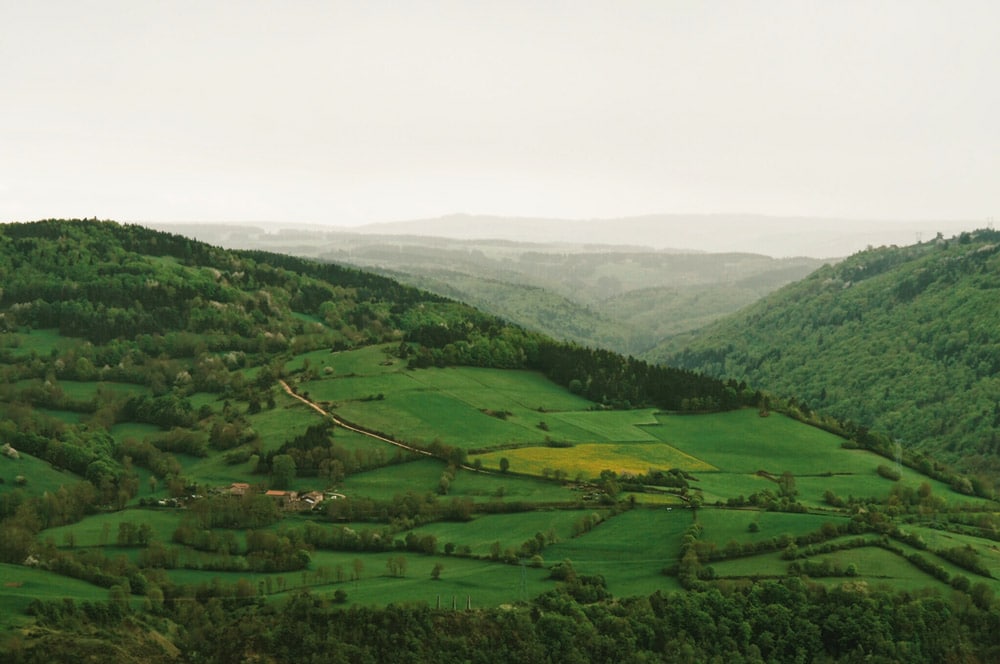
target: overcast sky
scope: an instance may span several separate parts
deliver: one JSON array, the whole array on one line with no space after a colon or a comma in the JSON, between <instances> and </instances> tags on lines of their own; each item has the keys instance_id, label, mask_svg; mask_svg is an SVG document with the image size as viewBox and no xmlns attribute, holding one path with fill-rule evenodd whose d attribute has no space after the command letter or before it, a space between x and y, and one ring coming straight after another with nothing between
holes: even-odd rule
<instances>
[{"instance_id":1,"label":"overcast sky","mask_svg":"<svg viewBox=\"0 0 1000 664\"><path fill-rule=\"evenodd\" d=\"M1000 1L714 2L697 0L527 1L167 1L0 0L0 221L93 216L127 221L272 220L344 225L462 213L593 219L652 213L749 213L885 219L986 219L1000 213Z\"/></svg>"}]
</instances>

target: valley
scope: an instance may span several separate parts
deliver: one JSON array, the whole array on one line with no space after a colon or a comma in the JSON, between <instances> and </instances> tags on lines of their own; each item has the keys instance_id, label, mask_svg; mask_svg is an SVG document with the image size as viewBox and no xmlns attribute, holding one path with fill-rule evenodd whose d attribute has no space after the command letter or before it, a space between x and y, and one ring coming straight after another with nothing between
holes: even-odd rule
<instances>
[{"instance_id":1,"label":"valley","mask_svg":"<svg viewBox=\"0 0 1000 664\"><path fill-rule=\"evenodd\" d=\"M767 615L797 606L798 620L820 621L849 605L894 634L894 605L922 614L953 606L946 643L989 652L991 631L969 627L998 615L1000 508L990 488L940 463L894 450L884 436L753 387L552 340L447 299L370 274L275 254L221 250L173 235L105 222L52 222L1 227L0 263L3 342L0 348L0 570L1 644L16 661L34 661L89 644L116 643L122 659L240 661L261 650L279 658L316 652L324 639L368 653L399 652L379 631L347 628L396 616L418 634L429 623L453 622L489 640L488 622L515 620L524 653L604 647L634 655L691 647L696 652L785 660L800 654L848 657L853 641L870 632L859 621L832 626L803 640L801 623L771 625ZM729 612L754 626L722 641L695 634L702 608L713 603L713 630ZM631 628L665 634L611 646L611 615ZM908 647L940 652L915 638L872 645L892 658ZM286 634L308 623L310 631L290 642ZM444 642L424 637L419 648L445 648ZM918 628L937 635L934 622Z\"/></svg>"}]
</instances>

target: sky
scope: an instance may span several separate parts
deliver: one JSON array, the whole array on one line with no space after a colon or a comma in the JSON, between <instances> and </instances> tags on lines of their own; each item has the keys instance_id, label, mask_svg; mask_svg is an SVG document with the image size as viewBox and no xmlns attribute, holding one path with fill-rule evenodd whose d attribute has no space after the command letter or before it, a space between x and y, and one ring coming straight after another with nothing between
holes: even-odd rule
<instances>
[{"instance_id":1,"label":"sky","mask_svg":"<svg viewBox=\"0 0 1000 664\"><path fill-rule=\"evenodd\" d=\"M315 1L203 0L0 0L0 222L57 217L94 217L124 221L271 221L353 225L460 213L587 220L659 213L744 213L864 219L989 219L1000 212L1000 4L994 1L622 0Z\"/></svg>"}]
</instances>

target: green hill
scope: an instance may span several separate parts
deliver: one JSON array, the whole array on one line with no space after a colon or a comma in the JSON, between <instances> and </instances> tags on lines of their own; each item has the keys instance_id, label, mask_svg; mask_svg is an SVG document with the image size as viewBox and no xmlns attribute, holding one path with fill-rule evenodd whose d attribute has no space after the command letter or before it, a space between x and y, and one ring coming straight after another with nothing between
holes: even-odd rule
<instances>
[{"instance_id":1,"label":"green hill","mask_svg":"<svg viewBox=\"0 0 1000 664\"><path fill-rule=\"evenodd\" d=\"M4 661L61 661L105 655L120 661L312 661L399 661L434 661L458 656L467 661L671 661L683 649L686 661L851 661L857 643L884 660L937 659L952 651L990 661L1000 566L998 504L944 467L902 466L833 432L747 406L763 399L745 385L554 341L455 302L361 271L258 251L227 251L174 235L102 221L50 221L0 226L0 376L0 608L0 648Z\"/></svg>"},{"instance_id":2,"label":"green hill","mask_svg":"<svg viewBox=\"0 0 1000 664\"><path fill-rule=\"evenodd\" d=\"M963 464L964 468L986 471L1000 466L1000 232L982 230L905 247L884 247L861 252L834 266L827 266L730 317L687 336L666 342L648 358L747 382L762 389L797 398L800 405L885 432L907 449Z\"/></svg>"},{"instance_id":3,"label":"green hill","mask_svg":"<svg viewBox=\"0 0 1000 664\"><path fill-rule=\"evenodd\" d=\"M740 309L779 287L803 277L824 263L819 259L803 257L777 258L751 253L709 253L652 249L648 247L576 244L573 237L547 243L488 239L466 240L410 235L370 235L314 227L299 229L244 226L161 224L160 228L184 233L224 247L259 249L314 258L375 271L400 281L472 305L476 308L554 338L628 354L640 354L668 336L692 330Z\"/></svg>"}]
</instances>

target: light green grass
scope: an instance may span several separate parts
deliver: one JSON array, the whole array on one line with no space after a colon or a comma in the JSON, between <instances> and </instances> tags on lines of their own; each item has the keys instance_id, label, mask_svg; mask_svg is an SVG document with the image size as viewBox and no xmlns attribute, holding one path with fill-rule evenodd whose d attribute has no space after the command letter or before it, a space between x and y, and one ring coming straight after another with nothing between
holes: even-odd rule
<instances>
[{"instance_id":1,"label":"light green grass","mask_svg":"<svg viewBox=\"0 0 1000 664\"><path fill-rule=\"evenodd\" d=\"M371 430L389 434L397 439L425 445L435 440L464 449L487 447L528 441L539 442L544 440L543 432L534 427L538 422L526 422L511 418L505 421L485 414L450 396L439 392L411 392L389 396L385 401L341 403L335 414Z\"/></svg>"},{"instance_id":2,"label":"light green grass","mask_svg":"<svg viewBox=\"0 0 1000 664\"><path fill-rule=\"evenodd\" d=\"M762 469L777 474L787 471L797 474L813 474L831 471L847 471L862 472L873 467L859 455L831 455L839 450L842 439L832 434L802 424L779 414L763 418L750 408L736 411L707 415L658 415L659 425L648 427L649 433L666 442L727 472L752 473ZM837 468L830 468L832 458L837 460Z\"/></svg>"},{"instance_id":3,"label":"light green grass","mask_svg":"<svg viewBox=\"0 0 1000 664\"><path fill-rule=\"evenodd\" d=\"M844 523L845 517L834 514L803 514L761 511L748 509L730 510L703 508L698 511L698 520L703 528L701 540L714 543L721 549L732 540L742 543L766 541L786 534L797 535L818 531L827 522L838 524ZM751 523L757 523L758 530L755 534L749 530Z\"/></svg>"},{"instance_id":4,"label":"light green grass","mask_svg":"<svg viewBox=\"0 0 1000 664\"><path fill-rule=\"evenodd\" d=\"M310 358L312 366L318 368L328 365L334 369L333 377L355 374L360 375L374 375L399 372L405 366L405 362L387 354L384 349L391 349L391 346L368 346L357 350L336 352L317 351L306 356ZM296 358L285 366L290 369L295 367Z\"/></svg>"},{"instance_id":5,"label":"light green grass","mask_svg":"<svg viewBox=\"0 0 1000 664\"><path fill-rule=\"evenodd\" d=\"M28 618L24 615L27 608L33 600L60 600L68 598L78 601L102 601L108 598L108 590L76 579L56 575L40 569L0 563L0 628L7 628L27 622Z\"/></svg>"},{"instance_id":6,"label":"light green grass","mask_svg":"<svg viewBox=\"0 0 1000 664\"><path fill-rule=\"evenodd\" d=\"M276 405L275 409L265 409L258 413L247 417L251 426L262 441L262 448L264 452L278 448L284 443L304 433L311 426L322 423L321 415L312 410L307 408L297 400L290 397L282 391L275 399ZM246 404L241 404L244 411Z\"/></svg>"},{"instance_id":7,"label":"light green grass","mask_svg":"<svg viewBox=\"0 0 1000 664\"><path fill-rule=\"evenodd\" d=\"M137 526L144 523L152 526L154 539L165 543L170 542L172 535L184 516L184 510L160 509L130 509L114 512L92 515L76 523L44 530L40 535L41 540L51 539L55 545L61 547L67 545L67 534L72 532L75 547L108 547L107 553L110 557L124 550L115 546L119 525L123 522L132 522Z\"/></svg>"},{"instance_id":8,"label":"light green grass","mask_svg":"<svg viewBox=\"0 0 1000 664\"><path fill-rule=\"evenodd\" d=\"M979 554L979 560L991 573L996 579L1000 580L1000 543L977 537L944 531L922 526L903 525L900 529L906 532L915 532L923 538L930 550L970 546ZM978 581L983 579L971 572L961 572L971 579Z\"/></svg>"},{"instance_id":9,"label":"light green grass","mask_svg":"<svg viewBox=\"0 0 1000 664\"><path fill-rule=\"evenodd\" d=\"M442 473L447 465L443 461L428 459L388 466L375 470L351 475L344 479L339 488L347 496L359 495L382 500L389 500L395 496L411 492L422 494L436 491Z\"/></svg>"},{"instance_id":10,"label":"light green grass","mask_svg":"<svg viewBox=\"0 0 1000 664\"><path fill-rule=\"evenodd\" d=\"M451 608L453 599L459 610L464 610L468 600L473 608L494 607L528 600L554 587L556 583L547 579L549 570L494 563L488 563L441 556L428 557L410 554L406 556L408 564L405 578L393 578L385 576L385 561L389 555L372 556L370 560L373 574L377 569L379 576L364 577L357 585L345 584L341 587L348 593L348 602L354 604L383 606L388 603L421 603L435 608L439 596L441 608ZM444 566L438 581L430 579L432 567L438 563ZM335 592L335 587L331 586L328 594Z\"/></svg>"},{"instance_id":11,"label":"light green grass","mask_svg":"<svg viewBox=\"0 0 1000 664\"><path fill-rule=\"evenodd\" d=\"M611 518L597 526L587 534L546 548L543 554L548 564L565 559L571 560L578 574L603 574L611 592L617 596L647 595L658 589L669 590L678 588L676 579L662 574L663 568L673 564L679 555L680 539L683 533L691 524L691 515L688 510L636 509Z\"/></svg>"},{"instance_id":12,"label":"light green grass","mask_svg":"<svg viewBox=\"0 0 1000 664\"><path fill-rule=\"evenodd\" d=\"M413 391L428 391L408 374L400 373L387 373L383 374L334 378L325 378L299 383L296 388L298 392L319 403L335 404L346 401L363 399L380 394L396 396Z\"/></svg>"},{"instance_id":13,"label":"light green grass","mask_svg":"<svg viewBox=\"0 0 1000 664\"><path fill-rule=\"evenodd\" d=\"M904 558L882 548L873 545L860 548L855 548L814 556L809 559L818 562L828 560L837 564L843 569L854 563L859 573L854 577L841 576L817 578L813 581L830 586L838 586L847 583L864 583L872 587L888 585L897 590L915 591L930 588L949 593L951 587L914 566ZM776 552L710 563L718 578L740 578L749 579L765 577L781 577L787 575L790 562L783 559L780 552Z\"/></svg>"},{"instance_id":14,"label":"light green grass","mask_svg":"<svg viewBox=\"0 0 1000 664\"><path fill-rule=\"evenodd\" d=\"M542 442L547 438L583 441L605 436L600 428L620 429L620 425L610 420L604 423L584 415L580 422L563 419L561 413L539 412L589 408L590 402L573 395L536 373L472 368L453 368L407 371L380 364L387 361L384 353L357 355L360 351L338 354L338 365L333 375L300 384L297 389L314 400L336 407L336 414L368 428L390 434L402 440L427 442L435 439L467 449L527 442ZM643 417L622 413L632 428L626 439L650 440L649 436L633 425L652 421L650 412ZM511 413L506 420L490 416L483 411ZM550 431L544 431L538 426L543 420L549 425ZM369 401L365 399L383 394L385 400Z\"/></svg>"},{"instance_id":15,"label":"light green grass","mask_svg":"<svg viewBox=\"0 0 1000 664\"><path fill-rule=\"evenodd\" d=\"M868 451L843 449L840 437L800 423L777 413L763 419L752 409L700 416L659 415L660 425L646 428L650 433L687 453L720 468L720 476L702 473L698 476L708 501L749 494L764 488L776 489L778 485L753 475L760 469L777 476L787 471L795 475L799 501L812 505L822 505L824 492L829 489L841 496L887 496L893 483L879 476L876 470L879 465L892 465L892 461ZM914 488L927 481L936 493L950 502L974 502L978 500L953 492L945 485L903 466L901 482Z\"/></svg>"},{"instance_id":16,"label":"light green grass","mask_svg":"<svg viewBox=\"0 0 1000 664\"><path fill-rule=\"evenodd\" d=\"M469 367L454 367L456 368L428 369L411 372L413 378L431 389L437 389L458 395L474 408L507 409L513 410L512 406L531 411L578 411L585 410L592 406L592 402L572 394L536 372L503 370Z\"/></svg>"},{"instance_id":17,"label":"light green grass","mask_svg":"<svg viewBox=\"0 0 1000 664\"><path fill-rule=\"evenodd\" d=\"M451 542L459 546L465 545L470 547L474 556L485 556L490 554L491 546L498 541L502 551L510 548L518 551L524 542L535 537L536 533L541 533L548 540L565 541L571 536L573 523L590 514L595 510L544 510L532 512L478 516L469 522L439 522L419 527L412 531L419 535L433 535L437 538L439 550L443 550L445 544Z\"/></svg>"},{"instance_id":18,"label":"light green grass","mask_svg":"<svg viewBox=\"0 0 1000 664\"><path fill-rule=\"evenodd\" d=\"M473 608L491 607L527 600L554 587L555 583L548 579L548 570L440 555L434 556L397 552L367 553L317 551L313 553L309 569L304 571L269 574L242 572L223 573L191 570L169 570L168 575L174 582L191 584L208 583L215 577L228 584L234 584L241 578L248 579L258 590L269 576L274 597L279 599L301 589L308 589L313 595L331 598L338 589L348 594L348 604L383 606L392 603L418 603L436 607L439 595L442 608L451 608L453 596L459 609L465 609L467 600L471 599ZM389 558L400 556L406 558L406 571L404 577L389 577L386 563ZM360 580L350 581L355 560L361 560L363 567ZM444 565L439 580L431 580L431 571L436 564ZM336 568L340 566L347 580L338 584ZM320 567L325 568L327 580L321 582L316 573ZM284 583L284 593L278 593L280 576Z\"/></svg>"},{"instance_id":19,"label":"light green grass","mask_svg":"<svg viewBox=\"0 0 1000 664\"><path fill-rule=\"evenodd\" d=\"M70 486L84 479L68 471L55 469L47 462L22 452L16 460L0 454L0 478L4 479L0 487L0 494L20 489L27 495L40 495L46 492L54 492L62 486ZM23 476L26 480L25 485L20 485L16 482L17 476Z\"/></svg>"},{"instance_id":20,"label":"light green grass","mask_svg":"<svg viewBox=\"0 0 1000 664\"><path fill-rule=\"evenodd\" d=\"M86 343L84 339L62 336L57 329L36 329L29 333L21 332L5 333L3 346L14 349L13 353L16 358L30 357L33 351L37 356L48 356L53 349L62 352Z\"/></svg>"},{"instance_id":21,"label":"light green grass","mask_svg":"<svg viewBox=\"0 0 1000 664\"><path fill-rule=\"evenodd\" d=\"M193 392L184 398L188 400L196 413L203 405L208 405L214 411L218 412L222 410L222 406L223 398L213 392Z\"/></svg>"},{"instance_id":22,"label":"light green grass","mask_svg":"<svg viewBox=\"0 0 1000 664\"><path fill-rule=\"evenodd\" d=\"M654 442L658 439L649 433L648 426L658 424L654 415L655 411L651 409L638 410L591 412L579 412L551 414L551 418L574 426L587 432L590 440L596 442L629 441Z\"/></svg>"},{"instance_id":23,"label":"light green grass","mask_svg":"<svg viewBox=\"0 0 1000 664\"><path fill-rule=\"evenodd\" d=\"M477 502L489 502L499 497L506 501L517 501L551 503L575 502L580 495L559 483L514 475L460 470L450 485L448 497L459 497L470 498Z\"/></svg>"}]
</instances>

